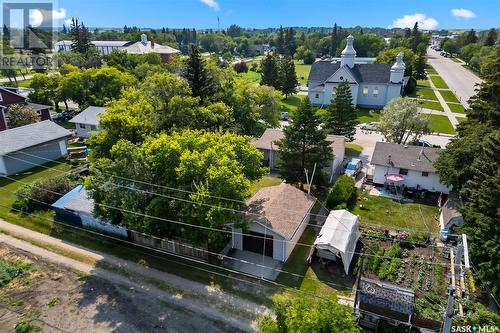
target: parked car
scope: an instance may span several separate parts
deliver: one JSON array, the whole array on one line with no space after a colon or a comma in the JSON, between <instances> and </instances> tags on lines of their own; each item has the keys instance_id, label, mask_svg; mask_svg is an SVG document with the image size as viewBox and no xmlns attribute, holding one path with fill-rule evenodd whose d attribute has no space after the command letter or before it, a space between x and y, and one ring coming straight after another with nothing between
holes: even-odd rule
<instances>
[{"instance_id":1,"label":"parked car","mask_svg":"<svg viewBox=\"0 0 500 333\"><path fill-rule=\"evenodd\" d=\"M361 129L364 130L369 130L376 131L378 127L378 123L374 122L369 122L371 123L368 123L361 125Z\"/></svg>"},{"instance_id":2,"label":"parked car","mask_svg":"<svg viewBox=\"0 0 500 333\"><path fill-rule=\"evenodd\" d=\"M356 178L359 173L361 172L362 168L363 165L361 160L356 158L352 158L347 164L344 171L345 174L353 178Z\"/></svg>"},{"instance_id":3,"label":"parked car","mask_svg":"<svg viewBox=\"0 0 500 333\"><path fill-rule=\"evenodd\" d=\"M432 144L429 142L425 140L421 139L418 142L418 146L428 147L435 148L441 148L441 146L433 144Z\"/></svg>"}]
</instances>

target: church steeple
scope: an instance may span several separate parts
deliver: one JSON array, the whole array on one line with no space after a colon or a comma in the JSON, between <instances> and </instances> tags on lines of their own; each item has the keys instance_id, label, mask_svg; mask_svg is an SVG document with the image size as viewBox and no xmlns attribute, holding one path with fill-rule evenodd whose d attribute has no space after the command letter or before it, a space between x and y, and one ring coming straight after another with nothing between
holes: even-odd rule
<instances>
[{"instance_id":1,"label":"church steeple","mask_svg":"<svg viewBox=\"0 0 500 333\"><path fill-rule=\"evenodd\" d=\"M341 56L341 66L348 65L351 69L354 65L354 60L356 56L356 52L353 46L353 41L354 39L352 35L350 35L346 38L347 42L345 49L342 51Z\"/></svg>"},{"instance_id":2,"label":"church steeple","mask_svg":"<svg viewBox=\"0 0 500 333\"><path fill-rule=\"evenodd\" d=\"M406 67L403 61L403 56L404 56L403 52L400 52L396 57L396 61L394 64L391 68L390 81L393 83L399 83L403 81L404 72Z\"/></svg>"}]
</instances>

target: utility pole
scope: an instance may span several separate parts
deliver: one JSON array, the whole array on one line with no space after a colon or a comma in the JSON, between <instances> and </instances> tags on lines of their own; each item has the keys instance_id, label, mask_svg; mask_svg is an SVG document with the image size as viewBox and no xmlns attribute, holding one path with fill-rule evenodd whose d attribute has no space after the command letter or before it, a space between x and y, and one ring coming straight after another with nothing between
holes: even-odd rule
<instances>
[{"instance_id":1,"label":"utility pole","mask_svg":"<svg viewBox=\"0 0 500 333\"><path fill-rule=\"evenodd\" d=\"M464 249L463 240L459 238L459 242L456 247L456 254L453 248L450 248L450 262L451 282L449 294L447 304L446 311L444 315L443 333L451 333L452 319L455 314L455 298L459 299L459 314L463 317L463 308L461 302L463 295L463 291L465 291L465 283L463 279L462 261L462 257L464 254ZM457 281L459 281L459 285L457 287Z\"/></svg>"}]
</instances>

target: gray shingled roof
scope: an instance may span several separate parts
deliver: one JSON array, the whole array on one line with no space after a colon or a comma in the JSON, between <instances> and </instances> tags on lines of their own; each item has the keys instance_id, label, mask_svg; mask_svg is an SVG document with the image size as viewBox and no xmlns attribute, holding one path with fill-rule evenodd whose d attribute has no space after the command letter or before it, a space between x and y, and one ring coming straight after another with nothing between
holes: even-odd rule
<instances>
[{"instance_id":1,"label":"gray shingled roof","mask_svg":"<svg viewBox=\"0 0 500 333\"><path fill-rule=\"evenodd\" d=\"M77 123L97 126L99 125L99 115L103 113L106 109L107 108L103 107L90 106L81 112L70 120L68 122Z\"/></svg>"},{"instance_id":2,"label":"gray shingled roof","mask_svg":"<svg viewBox=\"0 0 500 333\"><path fill-rule=\"evenodd\" d=\"M315 203L316 199L291 185L284 183L279 185L261 188L247 201L247 206L246 210L249 214L249 218L253 219L269 228L288 239L292 239L295 233ZM254 216L256 213L263 217ZM294 209L289 209L292 204Z\"/></svg>"},{"instance_id":3,"label":"gray shingled roof","mask_svg":"<svg viewBox=\"0 0 500 333\"><path fill-rule=\"evenodd\" d=\"M250 142L258 149L279 151L280 149L276 142L284 137L284 132L279 129L275 129L267 128L260 138L255 138ZM345 137L341 136L331 135L327 135L326 141L332 142L330 146L334 155L337 156L341 155L344 149L345 143Z\"/></svg>"},{"instance_id":4,"label":"gray shingled roof","mask_svg":"<svg viewBox=\"0 0 500 333\"><path fill-rule=\"evenodd\" d=\"M0 132L0 155L4 155L24 149L71 136L71 132L49 120L48 120L10 129Z\"/></svg>"},{"instance_id":5,"label":"gray shingled roof","mask_svg":"<svg viewBox=\"0 0 500 333\"><path fill-rule=\"evenodd\" d=\"M348 68L353 75L358 83L390 83L390 73L391 65L387 64L355 64L353 68ZM308 80L311 81L325 81L340 68L340 62L333 63L329 61L318 61L313 63Z\"/></svg>"},{"instance_id":6,"label":"gray shingled roof","mask_svg":"<svg viewBox=\"0 0 500 333\"><path fill-rule=\"evenodd\" d=\"M463 219L462 214L456 209L463 205L462 204L461 200L458 196L454 194L450 194L445 204L441 207L441 211L443 215L443 221L445 226L447 226L454 221L459 224L463 223Z\"/></svg>"},{"instance_id":7,"label":"gray shingled roof","mask_svg":"<svg viewBox=\"0 0 500 333\"><path fill-rule=\"evenodd\" d=\"M29 107L36 111L47 110L45 109L50 109L53 107L51 106L41 104L28 102L27 105Z\"/></svg>"},{"instance_id":8,"label":"gray shingled roof","mask_svg":"<svg viewBox=\"0 0 500 333\"><path fill-rule=\"evenodd\" d=\"M433 167L433 163L438 157L442 149L408 145L410 146L400 145L395 143L381 142L377 142L373 154L371 161L371 164L376 165L388 166L389 162L393 167L417 171L428 172L436 172L435 168Z\"/></svg>"}]
</instances>

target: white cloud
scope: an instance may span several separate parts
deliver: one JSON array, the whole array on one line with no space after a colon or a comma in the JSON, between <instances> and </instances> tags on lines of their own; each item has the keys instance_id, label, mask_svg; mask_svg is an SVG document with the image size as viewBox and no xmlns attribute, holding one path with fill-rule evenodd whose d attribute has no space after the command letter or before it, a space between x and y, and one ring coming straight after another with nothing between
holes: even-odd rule
<instances>
[{"instance_id":1,"label":"white cloud","mask_svg":"<svg viewBox=\"0 0 500 333\"><path fill-rule=\"evenodd\" d=\"M466 19L475 18L476 16L476 14L470 10L462 8L458 8L460 9L452 9L451 12L452 15L458 18L462 18Z\"/></svg>"},{"instance_id":2,"label":"white cloud","mask_svg":"<svg viewBox=\"0 0 500 333\"><path fill-rule=\"evenodd\" d=\"M215 0L199 0L203 3L216 11L219 11L220 9L220 7L217 1Z\"/></svg>"},{"instance_id":3,"label":"white cloud","mask_svg":"<svg viewBox=\"0 0 500 333\"><path fill-rule=\"evenodd\" d=\"M417 21L420 29L429 30L435 29L438 25L438 21L421 13L414 13L416 14L406 15L393 21L389 28L412 28Z\"/></svg>"},{"instance_id":4,"label":"white cloud","mask_svg":"<svg viewBox=\"0 0 500 333\"><path fill-rule=\"evenodd\" d=\"M36 9L30 10L29 15L29 21L31 26L36 27L40 26L43 22L45 20L49 20L53 21L61 19L64 19L66 16L66 9L62 8L58 10L52 10L52 12L48 12L42 9Z\"/></svg>"},{"instance_id":5,"label":"white cloud","mask_svg":"<svg viewBox=\"0 0 500 333\"><path fill-rule=\"evenodd\" d=\"M67 25L71 26L72 22L72 20L73 19L69 18L64 20L64 24Z\"/></svg>"}]
</instances>

